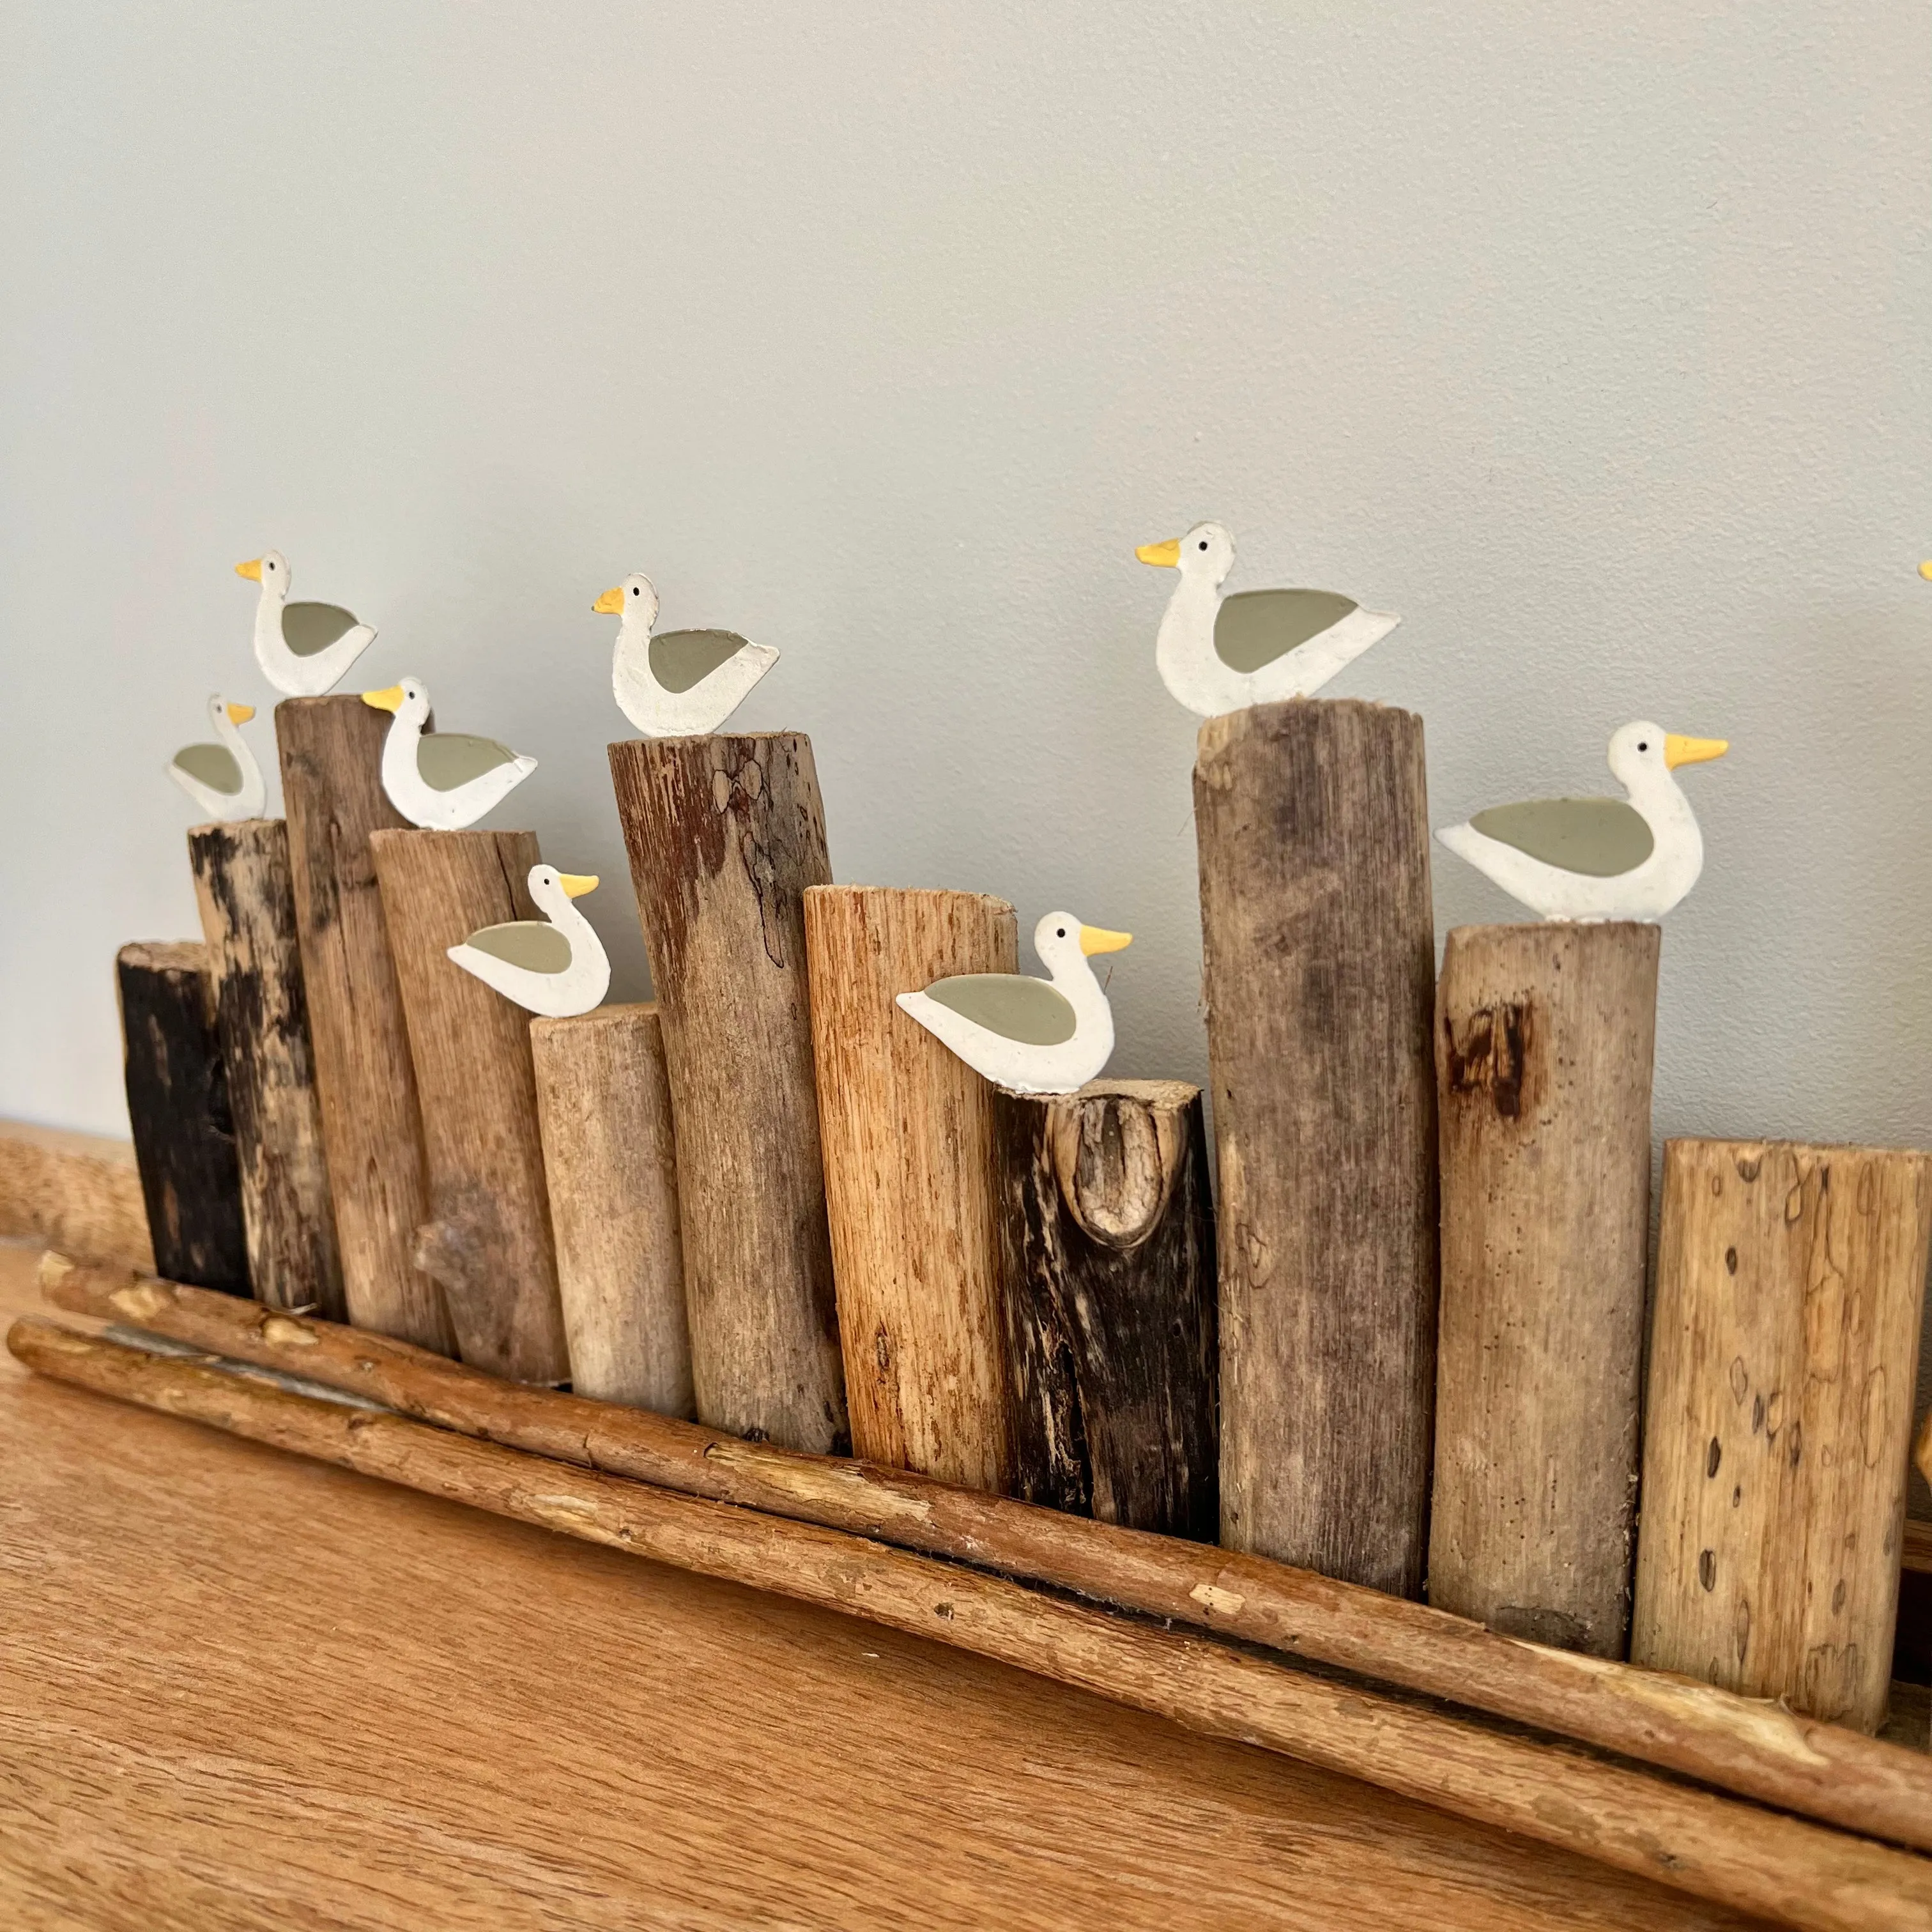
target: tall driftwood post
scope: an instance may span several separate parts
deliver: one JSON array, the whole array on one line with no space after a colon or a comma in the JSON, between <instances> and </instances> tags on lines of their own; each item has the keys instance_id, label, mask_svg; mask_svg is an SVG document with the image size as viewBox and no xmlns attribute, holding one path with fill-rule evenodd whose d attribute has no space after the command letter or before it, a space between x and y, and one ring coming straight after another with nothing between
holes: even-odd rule
<instances>
[{"instance_id":1,"label":"tall driftwood post","mask_svg":"<svg viewBox=\"0 0 1932 1932\"><path fill-rule=\"evenodd\" d=\"M568 1018L538 1018L530 1022L538 1106L573 1388L577 1394L687 1418L694 1406L672 1117L658 1016L655 1004L616 1004Z\"/></svg>"},{"instance_id":2,"label":"tall driftwood post","mask_svg":"<svg viewBox=\"0 0 1932 1932\"><path fill-rule=\"evenodd\" d=\"M842 1344L855 1453L981 1490L1005 1493L1014 1475L1000 1298L992 1088L895 1004L896 996L952 974L1016 970L1017 939L1013 909L1004 901L970 892L818 886L806 893L806 924L818 1091Z\"/></svg>"},{"instance_id":3,"label":"tall driftwood post","mask_svg":"<svg viewBox=\"0 0 1932 1932\"><path fill-rule=\"evenodd\" d=\"M310 1310L326 1319L343 1321L346 1316L302 970L286 825L280 819L199 826L188 834L190 853L210 964L238 1161L250 1276L256 1298L272 1308Z\"/></svg>"},{"instance_id":4,"label":"tall driftwood post","mask_svg":"<svg viewBox=\"0 0 1932 1932\"><path fill-rule=\"evenodd\" d=\"M1932 1155L1912 1150L1680 1139L1666 1143L1661 1238L1652 1322L1631 1659L1870 1732L1882 1720L1889 1688L1921 1310L1932 1232Z\"/></svg>"},{"instance_id":5,"label":"tall driftwood post","mask_svg":"<svg viewBox=\"0 0 1932 1932\"><path fill-rule=\"evenodd\" d=\"M528 1013L449 960L446 952L485 926L538 917L524 882L540 857L535 835L528 832L377 830L370 841L401 995L422 1112L428 1175L429 1216L416 1234L415 1261L441 1285L462 1360L515 1381L556 1384L568 1376L536 1100Z\"/></svg>"},{"instance_id":6,"label":"tall driftwood post","mask_svg":"<svg viewBox=\"0 0 1932 1932\"><path fill-rule=\"evenodd\" d=\"M848 1444L812 1060L802 902L806 887L830 882L824 817L809 740L798 734L634 740L610 746L610 766L658 1000L671 1095L697 1414L709 1425L800 1449L830 1452Z\"/></svg>"},{"instance_id":7,"label":"tall driftwood post","mask_svg":"<svg viewBox=\"0 0 1932 1932\"><path fill-rule=\"evenodd\" d=\"M1219 1156L1222 1542L1405 1596L1423 1587L1436 1324L1438 1244L1432 1025L1434 959L1422 721L1412 713L1353 700L1292 700L1212 718L1201 728L1195 776L1208 1035Z\"/></svg>"},{"instance_id":8,"label":"tall driftwood post","mask_svg":"<svg viewBox=\"0 0 1932 1932\"><path fill-rule=\"evenodd\" d=\"M116 957L116 980L124 1040L125 1084L131 1132L158 1269L170 1279L246 1297L250 1292L238 1163L226 1072L220 1047L206 947L188 942L152 942L125 945Z\"/></svg>"},{"instance_id":9,"label":"tall driftwood post","mask_svg":"<svg viewBox=\"0 0 1932 1932\"><path fill-rule=\"evenodd\" d=\"M1430 1602L1511 1635L1608 1658L1622 1657L1627 1643L1634 1532L1651 1148L1651 1089L1660 928L1654 924L1528 924L1458 928L1448 934L1438 991L1436 1041L1441 1144L1442 1258L1434 1474L1428 1580Z\"/></svg>"},{"instance_id":10,"label":"tall driftwood post","mask_svg":"<svg viewBox=\"0 0 1932 1932\"><path fill-rule=\"evenodd\" d=\"M1180 1082L1100 1080L1064 1097L1022 1096L994 1090L1001 1204L1001 1283L1012 1386L1017 1494L1024 1499L1129 1527L1213 1542L1219 1530L1216 1279L1203 1110L1199 1089Z\"/></svg>"},{"instance_id":11,"label":"tall driftwood post","mask_svg":"<svg viewBox=\"0 0 1932 1932\"><path fill-rule=\"evenodd\" d=\"M451 1355L456 1345L440 1288L413 1264L415 1230L428 1216L421 1120L404 1017L368 843L372 831L406 825L382 790L379 763L389 718L351 695L284 700L275 711L296 914L326 1158L348 1317L353 1323Z\"/></svg>"}]
</instances>

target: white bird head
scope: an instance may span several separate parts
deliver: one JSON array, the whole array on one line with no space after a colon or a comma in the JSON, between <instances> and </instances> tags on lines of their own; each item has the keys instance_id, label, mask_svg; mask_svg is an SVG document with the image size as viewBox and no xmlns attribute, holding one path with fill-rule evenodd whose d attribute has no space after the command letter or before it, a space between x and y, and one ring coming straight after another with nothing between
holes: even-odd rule
<instances>
[{"instance_id":1,"label":"white bird head","mask_svg":"<svg viewBox=\"0 0 1932 1932\"><path fill-rule=\"evenodd\" d=\"M1652 722L1640 720L1625 725L1612 735L1608 747L1607 763L1612 774L1634 794L1669 782L1668 773L1680 766L1719 758L1728 750L1728 740L1691 737L1666 731Z\"/></svg>"},{"instance_id":2,"label":"white bird head","mask_svg":"<svg viewBox=\"0 0 1932 1932\"><path fill-rule=\"evenodd\" d=\"M563 874L547 863L532 867L526 880L532 901L554 919L565 907L567 902L594 891L600 882L597 875Z\"/></svg>"},{"instance_id":3,"label":"white bird head","mask_svg":"<svg viewBox=\"0 0 1932 1932\"><path fill-rule=\"evenodd\" d=\"M1084 925L1070 914L1059 910L1046 914L1037 924L1034 937L1036 952L1054 978L1078 965L1084 956L1119 950L1130 944L1131 934Z\"/></svg>"},{"instance_id":4,"label":"white bird head","mask_svg":"<svg viewBox=\"0 0 1932 1932\"><path fill-rule=\"evenodd\" d=\"M286 600L292 580L287 560L279 551L271 550L263 552L259 557L236 565L236 574L260 583L264 595Z\"/></svg>"},{"instance_id":5,"label":"white bird head","mask_svg":"<svg viewBox=\"0 0 1932 1932\"><path fill-rule=\"evenodd\" d=\"M599 596L592 608L596 614L620 615L623 628L630 629L640 623L647 634L654 626L658 610L658 597L650 578L641 573L634 572Z\"/></svg>"},{"instance_id":6,"label":"white bird head","mask_svg":"<svg viewBox=\"0 0 1932 1932\"><path fill-rule=\"evenodd\" d=\"M1197 524L1182 538L1140 546L1136 551L1138 560L1150 565L1178 568L1185 580L1203 580L1217 588L1231 570L1236 552L1232 537L1223 526L1209 520Z\"/></svg>"},{"instance_id":7,"label":"white bird head","mask_svg":"<svg viewBox=\"0 0 1932 1932\"><path fill-rule=\"evenodd\" d=\"M219 693L211 694L208 702L208 710L211 720L219 733L224 721L231 726L238 726L251 720L256 715L255 706L225 703Z\"/></svg>"},{"instance_id":8,"label":"white bird head","mask_svg":"<svg viewBox=\"0 0 1932 1932\"><path fill-rule=\"evenodd\" d=\"M425 686L413 677L405 677L397 685L383 689L365 692L361 694L364 704L394 713L400 722L420 727L428 718L430 708L430 695Z\"/></svg>"}]
</instances>

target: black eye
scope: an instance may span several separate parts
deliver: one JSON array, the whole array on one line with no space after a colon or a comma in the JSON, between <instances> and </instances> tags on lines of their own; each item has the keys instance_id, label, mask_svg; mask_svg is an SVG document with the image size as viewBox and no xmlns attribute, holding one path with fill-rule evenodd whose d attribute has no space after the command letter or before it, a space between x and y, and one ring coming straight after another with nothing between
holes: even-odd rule
<instances>
[{"instance_id":1,"label":"black eye","mask_svg":"<svg viewBox=\"0 0 1932 1932\"><path fill-rule=\"evenodd\" d=\"M1640 741L1638 746L1640 752L1647 752L1648 748L1647 741Z\"/></svg>"},{"instance_id":2,"label":"black eye","mask_svg":"<svg viewBox=\"0 0 1932 1932\"><path fill-rule=\"evenodd\" d=\"M634 597L639 594L639 586L632 586L629 594Z\"/></svg>"},{"instance_id":3,"label":"black eye","mask_svg":"<svg viewBox=\"0 0 1932 1932\"><path fill-rule=\"evenodd\" d=\"M1208 542L1205 540L1202 540L1198 546L1201 550L1204 551L1208 550L1209 547Z\"/></svg>"},{"instance_id":4,"label":"black eye","mask_svg":"<svg viewBox=\"0 0 1932 1932\"><path fill-rule=\"evenodd\" d=\"M1066 936L1066 932L1064 928L1057 929L1056 937L1064 938Z\"/></svg>"}]
</instances>

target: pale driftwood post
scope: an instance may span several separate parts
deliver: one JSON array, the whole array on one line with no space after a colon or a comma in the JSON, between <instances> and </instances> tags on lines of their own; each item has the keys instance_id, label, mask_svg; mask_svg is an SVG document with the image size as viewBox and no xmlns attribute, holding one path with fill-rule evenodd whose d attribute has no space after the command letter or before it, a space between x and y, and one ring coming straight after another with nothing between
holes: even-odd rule
<instances>
[{"instance_id":1,"label":"pale driftwood post","mask_svg":"<svg viewBox=\"0 0 1932 1932\"><path fill-rule=\"evenodd\" d=\"M297 928L347 1316L353 1323L451 1355L456 1345L440 1289L412 1262L416 1230L428 1215L420 1112L404 1017L368 842L373 830L406 824L383 794L379 766L388 717L351 695L284 700L275 710Z\"/></svg>"},{"instance_id":2,"label":"pale driftwood post","mask_svg":"<svg viewBox=\"0 0 1932 1932\"><path fill-rule=\"evenodd\" d=\"M280 819L265 819L200 826L188 835L201 920L208 954L238 1160L250 1277L256 1298L273 1308L311 1310L327 1320L346 1319L299 951L286 825Z\"/></svg>"},{"instance_id":3,"label":"pale driftwood post","mask_svg":"<svg viewBox=\"0 0 1932 1932\"><path fill-rule=\"evenodd\" d=\"M158 1272L175 1280L244 1297L250 1292L237 1156L206 946L192 942L152 942L125 945L116 956L116 985L123 1030L126 1091L131 1132Z\"/></svg>"},{"instance_id":4,"label":"pale driftwood post","mask_svg":"<svg viewBox=\"0 0 1932 1932\"><path fill-rule=\"evenodd\" d=\"M1021 1096L994 1090L1001 1202L1001 1283L1012 1386L1016 1494L1025 1499L1132 1528L1213 1542L1219 1529L1215 1262L1201 1090L1183 1082L1100 1079L1064 1097Z\"/></svg>"},{"instance_id":5,"label":"pale driftwood post","mask_svg":"<svg viewBox=\"0 0 1932 1932\"><path fill-rule=\"evenodd\" d=\"M568 1377L536 1107L528 1013L451 962L446 952L484 926L538 917L524 881L540 858L535 834L526 832L379 830L370 839L400 992L421 1106L428 1166L429 1215L416 1234L416 1262L442 1286L462 1360L516 1381L556 1384Z\"/></svg>"},{"instance_id":6,"label":"pale driftwood post","mask_svg":"<svg viewBox=\"0 0 1932 1932\"><path fill-rule=\"evenodd\" d=\"M1219 1155L1222 1542L1412 1598L1422 1590L1433 1398L1438 1255L1432 1022L1434 963L1422 721L1412 714L1355 700L1292 700L1212 719L1201 729L1194 785L1200 860L1207 1016Z\"/></svg>"},{"instance_id":7,"label":"pale driftwood post","mask_svg":"<svg viewBox=\"0 0 1932 1932\"><path fill-rule=\"evenodd\" d=\"M658 1000L672 1096L694 1384L698 1415L709 1425L798 1448L829 1452L849 1442L824 1196L807 992L802 896L806 887L830 881L823 814L809 740L800 734L628 740L610 746L611 770Z\"/></svg>"},{"instance_id":8,"label":"pale driftwood post","mask_svg":"<svg viewBox=\"0 0 1932 1932\"><path fill-rule=\"evenodd\" d=\"M896 1004L896 996L954 974L1015 971L1018 945L1013 910L1006 902L972 892L831 886L806 893L806 924L820 1117L840 1322L855 1454L979 1490L1004 1493L1014 1467L1000 1310L992 1087Z\"/></svg>"},{"instance_id":9,"label":"pale driftwood post","mask_svg":"<svg viewBox=\"0 0 1932 1932\"><path fill-rule=\"evenodd\" d=\"M1883 1718L1888 1693L1919 1326L1932 1223L1932 1156L1916 1151L1710 1140L1666 1143L1662 1228L1652 1334L1631 1659L1871 1732Z\"/></svg>"},{"instance_id":10,"label":"pale driftwood post","mask_svg":"<svg viewBox=\"0 0 1932 1932\"><path fill-rule=\"evenodd\" d=\"M1442 1275L1428 1587L1430 1602L1511 1635L1610 1658L1622 1656L1627 1642L1634 1531L1649 1181L1651 1084L1660 928L1654 924L1528 924L1459 928L1448 934L1438 992L1436 1042L1442 1166Z\"/></svg>"},{"instance_id":11,"label":"pale driftwood post","mask_svg":"<svg viewBox=\"0 0 1932 1932\"><path fill-rule=\"evenodd\" d=\"M694 1408L671 1108L657 1007L652 1004L618 1004L567 1018L537 1018L530 1022L538 1106L573 1388L577 1394L687 1418Z\"/></svg>"}]
</instances>

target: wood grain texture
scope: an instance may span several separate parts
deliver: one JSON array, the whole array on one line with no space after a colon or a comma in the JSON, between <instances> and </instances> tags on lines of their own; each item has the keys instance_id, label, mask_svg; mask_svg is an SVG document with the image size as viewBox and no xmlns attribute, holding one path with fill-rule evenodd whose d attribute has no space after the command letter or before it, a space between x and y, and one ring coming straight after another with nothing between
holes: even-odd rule
<instances>
[{"instance_id":1,"label":"wood grain texture","mask_svg":"<svg viewBox=\"0 0 1932 1932\"><path fill-rule=\"evenodd\" d=\"M346 1311L316 1085L285 823L278 819L206 824L188 832L188 847L210 968L236 1142L250 1281L257 1298L272 1307L312 1309L328 1320L346 1319Z\"/></svg>"},{"instance_id":2,"label":"wood grain texture","mask_svg":"<svg viewBox=\"0 0 1932 1932\"><path fill-rule=\"evenodd\" d=\"M982 894L838 886L813 887L804 895L814 1047L842 1340L854 1450L868 1459L994 1493L1010 1489L1015 1470L1001 1302L992 1087L896 1004L896 997L952 974L1016 971L1018 940L1012 908Z\"/></svg>"},{"instance_id":3,"label":"wood grain texture","mask_svg":"<svg viewBox=\"0 0 1932 1932\"><path fill-rule=\"evenodd\" d=\"M0 1590L0 1642L14 1660L0 1704L0 1918L31 1932L256 1932L292 1926L461 1932L740 1924L1168 1928L1180 1922L1244 1929L1299 1922L1364 1932L1409 1932L1419 1922L1473 1932L1718 1932L1756 1922L1277 1755L1199 1738L1160 1720L932 1642L572 1540L49 1383L0 1352L0 1463L8 1469L8 1587ZM0 1249L0 1305L18 1307L31 1280L32 1254ZM288 1318L237 1303L258 1324Z\"/></svg>"},{"instance_id":4,"label":"wood grain texture","mask_svg":"<svg viewBox=\"0 0 1932 1932\"><path fill-rule=\"evenodd\" d=\"M1016 1496L1137 1529L1214 1541L1219 1527L1216 1273L1201 1091L1185 1082L1099 1080L1070 1096L1043 1098L993 1091L1000 1202L1000 1283L1012 1388Z\"/></svg>"},{"instance_id":5,"label":"wood grain texture","mask_svg":"<svg viewBox=\"0 0 1932 1932\"><path fill-rule=\"evenodd\" d=\"M0 1121L0 1239L33 1238L74 1253L117 1262L145 1272L155 1265L138 1168L131 1140L13 1121Z\"/></svg>"},{"instance_id":6,"label":"wood grain texture","mask_svg":"<svg viewBox=\"0 0 1932 1932\"><path fill-rule=\"evenodd\" d=\"M442 1427L686 1493L824 1526L1043 1583L1061 1592L1236 1638L1568 1736L1816 1818L1932 1850L1932 1762L1846 1730L1696 1682L1502 1637L1466 1619L1268 1561L1130 1531L873 1465L792 1453L650 1414L504 1383L400 1342L50 1253L40 1269L46 1297L62 1309L142 1328L206 1350L308 1378Z\"/></svg>"},{"instance_id":7,"label":"wood grain texture","mask_svg":"<svg viewBox=\"0 0 1932 1932\"><path fill-rule=\"evenodd\" d=\"M483 926L538 917L525 880L541 857L534 833L512 831L376 830L369 838L406 1024L424 1134L430 1211L416 1235L415 1263L440 1285L462 1360L514 1380L554 1384L570 1373L558 1289L527 1012L451 962L447 952Z\"/></svg>"},{"instance_id":8,"label":"wood grain texture","mask_svg":"<svg viewBox=\"0 0 1932 1932\"><path fill-rule=\"evenodd\" d=\"M1666 1143L1662 1228L1652 1325L1632 1657L1871 1731L1884 1716L1896 1615L1912 1396L1932 1218L1932 1156L1900 1150L1687 1139Z\"/></svg>"},{"instance_id":9,"label":"wood grain texture","mask_svg":"<svg viewBox=\"0 0 1932 1932\"><path fill-rule=\"evenodd\" d=\"M687 1418L694 1413L670 1100L657 1008L649 1004L609 1005L572 1018L536 1018L530 1024L538 1115L556 1244L559 1286L574 1390L578 1394Z\"/></svg>"},{"instance_id":10,"label":"wood grain texture","mask_svg":"<svg viewBox=\"0 0 1932 1932\"><path fill-rule=\"evenodd\" d=\"M672 1094L694 1385L698 1414L714 1426L806 1450L830 1450L849 1442L813 1070L802 899L806 888L830 880L823 813L809 740L782 733L621 742L609 747L612 775L658 1000Z\"/></svg>"},{"instance_id":11,"label":"wood grain texture","mask_svg":"<svg viewBox=\"0 0 1932 1932\"><path fill-rule=\"evenodd\" d=\"M239 1295L250 1292L238 1163L226 1072L216 1026L208 954L203 945L186 942L150 942L125 945L116 956L116 986L122 1028L126 1094L132 1136L158 1268L172 1278Z\"/></svg>"},{"instance_id":12,"label":"wood grain texture","mask_svg":"<svg viewBox=\"0 0 1932 1932\"><path fill-rule=\"evenodd\" d=\"M452 1354L457 1345L440 1288L413 1262L416 1229L428 1216L421 1117L406 1028L368 840L374 830L407 825L382 791L379 766L389 718L354 695L285 699L274 711L297 923L328 1168L347 1312L355 1324Z\"/></svg>"},{"instance_id":13,"label":"wood grain texture","mask_svg":"<svg viewBox=\"0 0 1932 1932\"><path fill-rule=\"evenodd\" d=\"M1293 700L1213 718L1201 728L1194 782L1204 940L1204 986L1219 1158L1222 1542L1412 1598L1423 1588L1437 1314L1438 1239L1432 1023L1434 953L1422 720L1411 713L1354 700Z\"/></svg>"},{"instance_id":14,"label":"wood grain texture","mask_svg":"<svg viewBox=\"0 0 1932 1932\"><path fill-rule=\"evenodd\" d=\"M1643 1318L1648 1234L1651 1096L1660 938L1656 924L1528 924L1458 928L1448 934L1438 994L1436 1042L1442 1178L1442 1288L1428 1591L1430 1602L1514 1635L1613 1658L1626 1652L1635 1531Z\"/></svg>"},{"instance_id":15,"label":"wood grain texture","mask_svg":"<svg viewBox=\"0 0 1932 1932\"><path fill-rule=\"evenodd\" d=\"M28 1318L8 1330L8 1350L40 1372L106 1395L631 1554L784 1594L1066 1682L1216 1738L1243 1740L1328 1769L1372 1762L1384 1788L1600 1861L1707 1900L1822 1932L1916 1932L1932 1916L1932 1861L1571 1752L1558 1771L1551 1751L1506 1730L1401 1702L1208 1639L1168 1632L835 1532L781 1521L535 1458L402 1418L344 1406Z\"/></svg>"}]
</instances>

